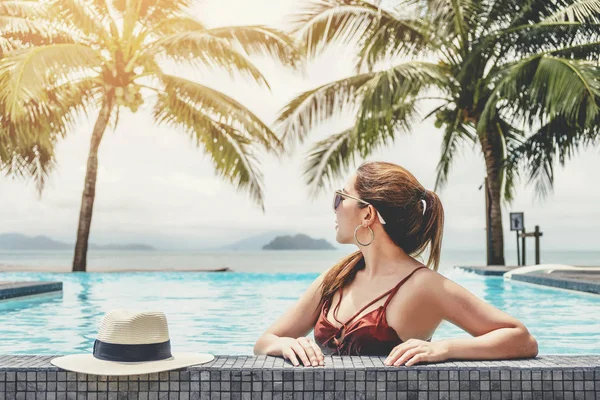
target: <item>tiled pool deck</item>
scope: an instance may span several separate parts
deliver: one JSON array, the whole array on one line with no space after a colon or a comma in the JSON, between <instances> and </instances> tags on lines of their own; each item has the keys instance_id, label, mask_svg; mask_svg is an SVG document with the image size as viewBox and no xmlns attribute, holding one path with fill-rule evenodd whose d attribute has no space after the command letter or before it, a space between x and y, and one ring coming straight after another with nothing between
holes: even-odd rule
<instances>
[{"instance_id":1,"label":"tiled pool deck","mask_svg":"<svg viewBox=\"0 0 600 400\"><path fill-rule=\"evenodd\" d=\"M455 266L455 268L465 271L474 273L479 275L490 276L501 276L505 273L511 270L521 268L517 266Z\"/></svg>"},{"instance_id":2,"label":"tiled pool deck","mask_svg":"<svg viewBox=\"0 0 600 400\"><path fill-rule=\"evenodd\" d=\"M536 273L538 274L530 273L532 274L513 275L511 279L514 281L518 281L542 285L596 294L600 294L600 275L594 275L558 273L546 274Z\"/></svg>"},{"instance_id":3,"label":"tiled pool deck","mask_svg":"<svg viewBox=\"0 0 600 400\"><path fill-rule=\"evenodd\" d=\"M513 274L510 280L530 283L540 285L596 294L600 294L600 273L589 271L555 271L551 273L532 272L525 274ZM457 266L456 268L481 275L490 276L501 276L505 273L511 270L520 267L508 266L491 266L487 267L475 266Z\"/></svg>"},{"instance_id":4,"label":"tiled pool deck","mask_svg":"<svg viewBox=\"0 0 600 400\"><path fill-rule=\"evenodd\" d=\"M63 288L62 282L0 282L0 300L15 298L19 297L35 295L52 292L60 292Z\"/></svg>"},{"instance_id":5,"label":"tiled pool deck","mask_svg":"<svg viewBox=\"0 0 600 400\"><path fill-rule=\"evenodd\" d=\"M553 399L572 400L600 400L600 356L547 356L525 360L478 362L449 362L409 367L388 367L383 364L384 357L326 356L325 367L294 367L280 358L260 356L218 356L209 363L176 371L146 375L117 377L95 376L62 371L50 364L51 356L0 356L0 399L47 400L114 400L127 399L150 400L370 400L539 400Z\"/></svg>"}]
</instances>

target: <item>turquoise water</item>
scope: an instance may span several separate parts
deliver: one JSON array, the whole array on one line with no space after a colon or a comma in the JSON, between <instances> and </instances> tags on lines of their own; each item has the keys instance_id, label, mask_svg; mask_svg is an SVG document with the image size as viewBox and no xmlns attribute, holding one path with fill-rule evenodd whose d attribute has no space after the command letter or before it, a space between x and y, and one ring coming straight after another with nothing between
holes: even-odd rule
<instances>
[{"instance_id":1,"label":"turquoise water","mask_svg":"<svg viewBox=\"0 0 600 400\"><path fill-rule=\"evenodd\" d=\"M174 351L188 350L218 354L250 355L255 341L271 323L290 307L316 277L318 273L250 273L238 272L217 274L185 272L104 273L82 274L25 273L0 273L0 280L56 280L64 282L64 294L45 295L36 299L0 301L0 354L69 354L90 351L101 319L106 312L115 308L128 308L161 310L167 315ZM486 278L445 267L441 273L465 287L481 298L524 322L538 340L541 354L600 354L600 296L589 295L515 282L506 282L500 277ZM433 340L470 336L456 327L445 322L434 335Z\"/></svg>"}]
</instances>

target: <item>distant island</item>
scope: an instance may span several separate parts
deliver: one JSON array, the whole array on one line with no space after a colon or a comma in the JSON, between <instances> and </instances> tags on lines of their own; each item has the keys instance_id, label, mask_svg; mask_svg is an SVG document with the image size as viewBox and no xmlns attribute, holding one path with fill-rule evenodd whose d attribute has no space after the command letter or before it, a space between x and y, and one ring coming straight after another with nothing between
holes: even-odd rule
<instances>
[{"instance_id":1,"label":"distant island","mask_svg":"<svg viewBox=\"0 0 600 400\"><path fill-rule=\"evenodd\" d=\"M0 250L66 250L73 249L74 246L63 242L56 241L46 236L38 236L32 237L16 233L9 233L5 234L0 234ZM91 250L125 250L148 251L156 250L154 247L143 244L115 244L99 245L90 243L88 247Z\"/></svg>"},{"instance_id":2,"label":"distant island","mask_svg":"<svg viewBox=\"0 0 600 400\"><path fill-rule=\"evenodd\" d=\"M303 234L298 234L294 236L287 235L275 237L272 241L263 247L263 250L333 250L337 249L324 239L315 239Z\"/></svg>"},{"instance_id":3,"label":"distant island","mask_svg":"<svg viewBox=\"0 0 600 400\"><path fill-rule=\"evenodd\" d=\"M210 248L207 250L216 251L258 251L262 250L263 246L272 241L275 237L280 236L289 235L293 232L285 231L270 231L242 239L232 243L214 248Z\"/></svg>"}]
</instances>

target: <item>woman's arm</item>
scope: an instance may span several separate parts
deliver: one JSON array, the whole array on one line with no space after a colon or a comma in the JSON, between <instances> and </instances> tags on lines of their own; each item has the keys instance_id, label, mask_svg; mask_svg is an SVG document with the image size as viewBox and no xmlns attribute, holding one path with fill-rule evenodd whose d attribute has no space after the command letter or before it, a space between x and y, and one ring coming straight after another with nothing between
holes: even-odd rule
<instances>
[{"instance_id":1,"label":"woman's arm","mask_svg":"<svg viewBox=\"0 0 600 400\"><path fill-rule=\"evenodd\" d=\"M481 360L523 358L535 357L538 353L538 347L537 342L524 325L517 319L485 302L458 284L438 274L433 273L414 276L421 281L417 284L424 289L422 295L427 296L428 302L439 313L440 319L448 321L469 333L474 337L442 340L429 343L421 340L411 339L395 347L385 361L385 365L413 365L420 362L435 362L450 359L458 359Z\"/></svg>"},{"instance_id":2,"label":"woman's arm","mask_svg":"<svg viewBox=\"0 0 600 400\"><path fill-rule=\"evenodd\" d=\"M317 278L293 306L289 308L286 312L269 327L257 341L254 347L254 354L259 355L263 354L275 356L282 356L282 344L289 344L291 339L295 340L298 338L306 336L315 326L319 313L318 307L321 297L320 286L327 271Z\"/></svg>"},{"instance_id":3,"label":"woman's arm","mask_svg":"<svg viewBox=\"0 0 600 400\"><path fill-rule=\"evenodd\" d=\"M535 357L538 353L538 345L536 340L529 332L523 323L506 313L487 303L453 281L443 278L439 284L439 290L435 290L437 303L444 319L461 328L472 335L472 338L461 338L438 341L447 348L447 357L457 359L505 359Z\"/></svg>"}]
</instances>

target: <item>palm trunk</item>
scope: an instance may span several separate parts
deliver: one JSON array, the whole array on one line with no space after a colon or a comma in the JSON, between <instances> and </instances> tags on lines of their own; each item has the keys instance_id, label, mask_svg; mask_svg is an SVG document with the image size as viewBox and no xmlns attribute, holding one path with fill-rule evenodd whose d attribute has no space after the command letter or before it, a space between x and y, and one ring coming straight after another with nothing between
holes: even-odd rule
<instances>
[{"instance_id":1,"label":"palm trunk","mask_svg":"<svg viewBox=\"0 0 600 400\"><path fill-rule=\"evenodd\" d=\"M98 164L98 150L104 133L109 120L113 105L112 99L106 96L103 100L101 109L93 130L88 158L87 167L82 198L74 257L72 272L86 272L87 258L88 242L92 218L97 176Z\"/></svg>"},{"instance_id":2,"label":"palm trunk","mask_svg":"<svg viewBox=\"0 0 600 400\"><path fill-rule=\"evenodd\" d=\"M501 138L496 133L488 133L481 141L482 148L486 165L487 175L487 189L490 195L489 214L489 226L491 238L491 255L488 265L505 265L501 201L502 183L501 179L502 159L502 145Z\"/></svg>"}]
</instances>

